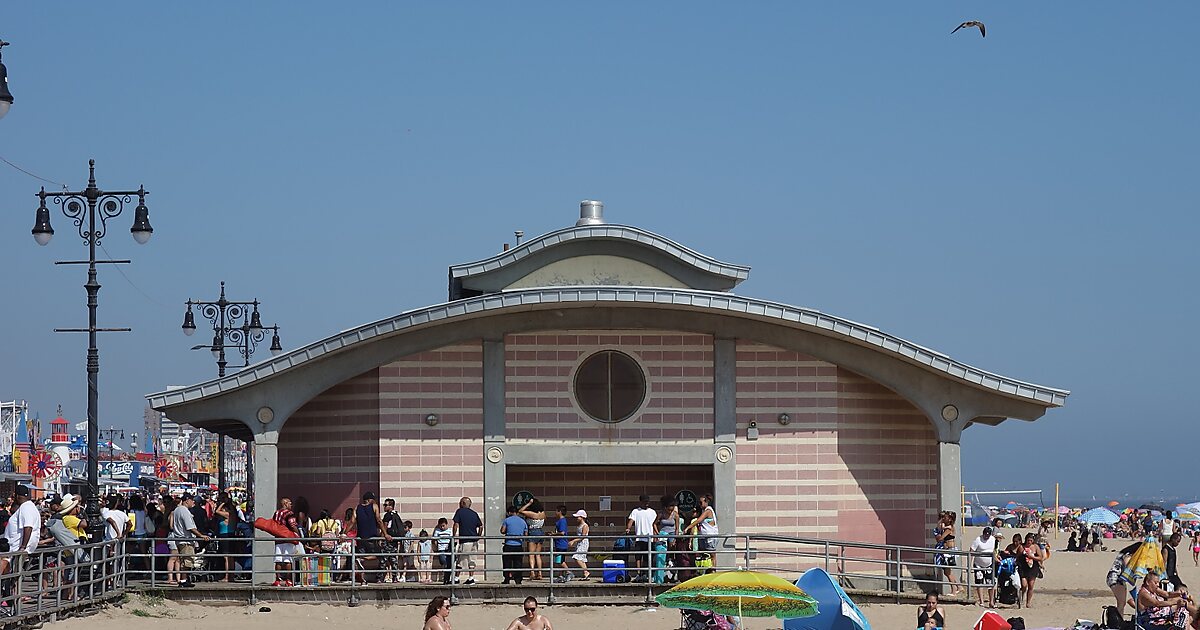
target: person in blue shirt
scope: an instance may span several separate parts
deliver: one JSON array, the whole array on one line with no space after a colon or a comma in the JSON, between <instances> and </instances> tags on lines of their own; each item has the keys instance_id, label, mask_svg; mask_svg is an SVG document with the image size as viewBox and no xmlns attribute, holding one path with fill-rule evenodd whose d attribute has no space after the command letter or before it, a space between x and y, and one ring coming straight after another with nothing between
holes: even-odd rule
<instances>
[{"instance_id":1,"label":"person in blue shirt","mask_svg":"<svg viewBox=\"0 0 1200 630\"><path fill-rule=\"evenodd\" d=\"M507 508L507 516L502 523L500 533L505 535L502 558L503 564L503 584L514 582L519 585L523 580L522 558L524 537L528 528L526 520L517 515L517 507L510 504Z\"/></svg>"},{"instance_id":2,"label":"person in blue shirt","mask_svg":"<svg viewBox=\"0 0 1200 630\"><path fill-rule=\"evenodd\" d=\"M554 552L553 564L560 565L563 571L555 580L561 583L569 582L572 577L566 560L570 549L568 542L570 538L568 531L569 527L568 520L566 516L567 508L564 504L556 507L556 516L557 516L553 546Z\"/></svg>"}]
</instances>

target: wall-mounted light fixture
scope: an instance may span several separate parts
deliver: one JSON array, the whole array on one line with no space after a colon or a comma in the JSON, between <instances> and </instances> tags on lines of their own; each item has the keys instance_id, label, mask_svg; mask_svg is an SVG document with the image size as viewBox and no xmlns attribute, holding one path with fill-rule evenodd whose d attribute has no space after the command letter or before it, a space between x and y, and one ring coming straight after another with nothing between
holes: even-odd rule
<instances>
[{"instance_id":1,"label":"wall-mounted light fixture","mask_svg":"<svg viewBox=\"0 0 1200 630\"><path fill-rule=\"evenodd\" d=\"M786 413L780 413L777 418L780 425L786 426L790 424L791 420L790 415Z\"/></svg>"},{"instance_id":2,"label":"wall-mounted light fixture","mask_svg":"<svg viewBox=\"0 0 1200 630\"><path fill-rule=\"evenodd\" d=\"M747 432L747 440L757 440L759 437L759 431L757 427L757 421L751 420L748 427Z\"/></svg>"},{"instance_id":3,"label":"wall-mounted light fixture","mask_svg":"<svg viewBox=\"0 0 1200 630\"><path fill-rule=\"evenodd\" d=\"M436 426L439 422L439 415L432 413L425 415L424 421L427 425L431 427Z\"/></svg>"}]
</instances>

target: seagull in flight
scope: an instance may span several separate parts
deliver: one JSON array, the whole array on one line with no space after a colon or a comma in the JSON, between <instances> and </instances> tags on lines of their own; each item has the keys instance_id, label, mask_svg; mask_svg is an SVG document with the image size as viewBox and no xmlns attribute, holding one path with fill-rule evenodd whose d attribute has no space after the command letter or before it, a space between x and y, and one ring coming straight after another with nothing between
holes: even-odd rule
<instances>
[{"instance_id":1,"label":"seagull in flight","mask_svg":"<svg viewBox=\"0 0 1200 630\"><path fill-rule=\"evenodd\" d=\"M966 21L962 23L953 30L951 34L952 34L963 28L970 28L977 27L983 37L986 37L986 29L984 23L979 21L972 20L970 21Z\"/></svg>"}]
</instances>

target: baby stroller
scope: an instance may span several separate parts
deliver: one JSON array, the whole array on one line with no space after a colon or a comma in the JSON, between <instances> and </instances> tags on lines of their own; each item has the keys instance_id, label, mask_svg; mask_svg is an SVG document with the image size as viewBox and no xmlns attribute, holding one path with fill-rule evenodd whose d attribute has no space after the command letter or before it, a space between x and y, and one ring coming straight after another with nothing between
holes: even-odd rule
<instances>
[{"instance_id":1,"label":"baby stroller","mask_svg":"<svg viewBox=\"0 0 1200 630\"><path fill-rule=\"evenodd\" d=\"M191 559L191 566L189 570L189 579L192 583L204 581L214 581L218 578L212 571L216 569L224 571L224 563L223 558L208 559L205 554L215 554L219 553L218 541L211 539L207 541L197 541L195 545L195 552Z\"/></svg>"},{"instance_id":2,"label":"baby stroller","mask_svg":"<svg viewBox=\"0 0 1200 630\"><path fill-rule=\"evenodd\" d=\"M734 630L735 626L728 616L715 614L710 611L704 610L681 609L681 613L680 630Z\"/></svg>"},{"instance_id":3,"label":"baby stroller","mask_svg":"<svg viewBox=\"0 0 1200 630\"><path fill-rule=\"evenodd\" d=\"M1020 609L1020 579L1017 573L1016 558L1012 557L1004 557L997 563L996 570L997 597L1000 603L1008 605L1016 604Z\"/></svg>"}]
</instances>

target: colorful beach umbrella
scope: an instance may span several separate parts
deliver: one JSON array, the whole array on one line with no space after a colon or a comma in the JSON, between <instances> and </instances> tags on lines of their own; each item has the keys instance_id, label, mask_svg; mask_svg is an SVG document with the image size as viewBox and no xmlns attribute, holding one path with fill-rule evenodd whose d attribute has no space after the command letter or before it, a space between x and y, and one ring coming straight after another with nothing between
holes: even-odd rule
<instances>
[{"instance_id":1,"label":"colorful beach umbrella","mask_svg":"<svg viewBox=\"0 0 1200 630\"><path fill-rule=\"evenodd\" d=\"M1111 525L1116 523L1121 519L1117 514L1106 508L1102 507L1098 507L1087 511L1079 516L1078 520L1083 523L1090 525L1100 523L1098 524Z\"/></svg>"},{"instance_id":2,"label":"colorful beach umbrella","mask_svg":"<svg viewBox=\"0 0 1200 630\"><path fill-rule=\"evenodd\" d=\"M1114 507L1119 505L1120 504L1118 501L1112 500L1114 501L1109 501L1107 505L1109 507Z\"/></svg>"},{"instance_id":3,"label":"colorful beach umbrella","mask_svg":"<svg viewBox=\"0 0 1200 630\"><path fill-rule=\"evenodd\" d=\"M1125 568L1122 572L1122 576L1131 584L1135 584L1137 580L1152 572L1161 576L1165 575L1165 565L1159 544L1154 537L1147 537L1126 562Z\"/></svg>"},{"instance_id":4,"label":"colorful beach umbrella","mask_svg":"<svg viewBox=\"0 0 1200 630\"><path fill-rule=\"evenodd\" d=\"M1063 505L1065 506L1059 506L1058 510L1058 514L1068 514L1071 512L1071 508L1067 506Z\"/></svg>"},{"instance_id":5,"label":"colorful beach umbrella","mask_svg":"<svg viewBox=\"0 0 1200 630\"><path fill-rule=\"evenodd\" d=\"M1196 522L1200 521L1200 514L1186 509L1182 509L1175 514L1176 520L1187 522Z\"/></svg>"},{"instance_id":6,"label":"colorful beach umbrella","mask_svg":"<svg viewBox=\"0 0 1200 630\"><path fill-rule=\"evenodd\" d=\"M764 572L739 570L710 573L684 582L657 596L655 601L664 606L683 609L707 610L717 614L759 617L794 618L814 616L818 611L817 602L801 589L786 580Z\"/></svg>"}]
</instances>

